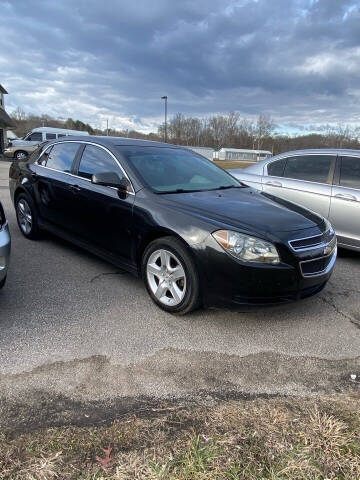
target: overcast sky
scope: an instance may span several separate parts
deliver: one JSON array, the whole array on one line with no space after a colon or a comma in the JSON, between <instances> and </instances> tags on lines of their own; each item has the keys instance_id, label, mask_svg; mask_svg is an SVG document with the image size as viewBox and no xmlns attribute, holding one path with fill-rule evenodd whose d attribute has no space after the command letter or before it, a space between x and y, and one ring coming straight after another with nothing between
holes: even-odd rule
<instances>
[{"instance_id":1,"label":"overcast sky","mask_svg":"<svg viewBox=\"0 0 360 480\"><path fill-rule=\"evenodd\" d=\"M291 127L317 123L332 122L360 123L360 13L359 0L96 0L0 0L0 83L10 92L5 101L9 112L19 106L27 112L66 118L70 116L104 128L107 117L112 128L134 128L145 131L155 130L163 117L163 95L169 95L169 114L181 112L187 115L203 116L235 110L248 117L261 113L271 114L277 123Z\"/></svg>"}]
</instances>

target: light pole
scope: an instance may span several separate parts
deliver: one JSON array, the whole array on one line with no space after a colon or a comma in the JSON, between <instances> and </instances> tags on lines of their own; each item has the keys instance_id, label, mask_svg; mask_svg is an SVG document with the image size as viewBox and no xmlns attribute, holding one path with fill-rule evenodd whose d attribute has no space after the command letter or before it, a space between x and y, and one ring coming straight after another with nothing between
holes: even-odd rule
<instances>
[{"instance_id":1,"label":"light pole","mask_svg":"<svg viewBox=\"0 0 360 480\"><path fill-rule=\"evenodd\" d=\"M167 141L167 101L168 97L166 96L162 96L161 99L165 100L165 127L164 132L165 144Z\"/></svg>"}]
</instances>

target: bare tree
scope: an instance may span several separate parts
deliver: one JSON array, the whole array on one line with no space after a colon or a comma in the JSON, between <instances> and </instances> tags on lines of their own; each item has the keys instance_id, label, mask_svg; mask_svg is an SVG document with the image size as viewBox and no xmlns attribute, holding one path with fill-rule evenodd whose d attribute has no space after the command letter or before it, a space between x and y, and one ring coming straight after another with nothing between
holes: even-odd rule
<instances>
[{"instance_id":1,"label":"bare tree","mask_svg":"<svg viewBox=\"0 0 360 480\"><path fill-rule=\"evenodd\" d=\"M275 129L275 124L270 116L262 114L259 114L255 128L255 144L258 150L262 149L263 145L265 139L271 137Z\"/></svg>"},{"instance_id":2,"label":"bare tree","mask_svg":"<svg viewBox=\"0 0 360 480\"><path fill-rule=\"evenodd\" d=\"M255 149L266 149L271 151L275 154L291 150L314 148L345 148L360 149L359 137L360 128L345 124L331 125L327 124L311 127L312 132L302 135L292 136L276 132L276 126L270 116L260 114L256 123L246 118L241 118L237 112L231 112L226 115L215 115L206 118L188 117L181 113L177 114L170 119L168 127L169 141L175 144L183 145L204 146L217 148L226 147ZM48 115L39 116L26 113L18 106L11 115L17 126L14 130L18 136L23 136L34 128L42 125L79 130L87 130L90 134L105 135L106 131L99 128L92 128L89 124L70 118L66 120L56 119ZM160 125L157 132L147 134L133 130L121 130L111 129L109 135L162 141L164 125Z\"/></svg>"}]
</instances>

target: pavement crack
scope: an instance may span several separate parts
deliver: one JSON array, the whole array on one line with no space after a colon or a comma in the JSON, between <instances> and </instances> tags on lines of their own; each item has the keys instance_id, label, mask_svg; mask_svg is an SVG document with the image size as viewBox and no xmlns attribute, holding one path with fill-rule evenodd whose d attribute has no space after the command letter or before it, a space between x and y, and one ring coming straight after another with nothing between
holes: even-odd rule
<instances>
[{"instance_id":1,"label":"pavement crack","mask_svg":"<svg viewBox=\"0 0 360 480\"><path fill-rule=\"evenodd\" d=\"M344 318L350 321L356 328L360 329L360 323L351 315L342 311L335 303L336 302L332 301L325 297L321 297L321 300L326 304L330 306L340 315Z\"/></svg>"},{"instance_id":2,"label":"pavement crack","mask_svg":"<svg viewBox=\"0 0 360 480\"><path fill-rule=\"evenodd\" d=\"M115 272L107 272L101 273L95 276L90 279L90 283L92 283L101 278L105 276L116 275L120 275L127 274L128 272L124 270L119 270Z\"/></svg>"}]
</instances>

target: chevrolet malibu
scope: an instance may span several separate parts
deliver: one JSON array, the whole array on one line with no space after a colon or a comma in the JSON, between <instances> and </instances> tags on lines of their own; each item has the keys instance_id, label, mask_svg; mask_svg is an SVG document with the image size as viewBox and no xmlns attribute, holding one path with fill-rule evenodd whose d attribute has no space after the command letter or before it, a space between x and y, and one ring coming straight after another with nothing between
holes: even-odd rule
<instances>
[{"instance_id":1,"label":"chevrolet malibu","mask_svg":"<svg viewBox=\"0 0 360 480\"><path fill-rule=\"evenodd\" d=\"M51 232L142 278L150 296L157 305L170 313L185 314L201 306L229 306L282 304L314 295L324 288L332 272L336 258L336 238L329 222L322 217L300 206L246 186L205 158L185 148L149 141L112 137L74 137L51 142L41 146L26 161L13 163L10 169L10 189L20 230L27 239L37 239L43 231Z\"/></svg>"},{"instance_id":2,"label":"chevrolet malibu","mask_svg":"<svg viewBox=\"0 0 360 480\"><path fill-rule=\"evenodd\" d=\"M9 263L10 257L11 242L9 229L4 210L2 205L0 201L0 290L4 287L6 281Z\"/></svg>"}]
</instances>

